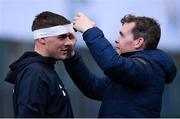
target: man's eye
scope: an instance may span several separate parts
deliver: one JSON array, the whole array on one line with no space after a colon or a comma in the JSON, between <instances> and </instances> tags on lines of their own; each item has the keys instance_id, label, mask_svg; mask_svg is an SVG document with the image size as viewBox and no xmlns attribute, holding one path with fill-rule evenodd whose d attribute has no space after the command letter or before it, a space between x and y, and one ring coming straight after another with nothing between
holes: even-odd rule
<instances>
[{"instance_id":1,"label":"man's eye","mask_svg":"<svg viewBox=\"0 0 180 119\"><path fill-rule=\"evenodd\" d=\"M73 34L69 34L69 39L74 39L75 38Z\"/></svg>"}]
</instances>

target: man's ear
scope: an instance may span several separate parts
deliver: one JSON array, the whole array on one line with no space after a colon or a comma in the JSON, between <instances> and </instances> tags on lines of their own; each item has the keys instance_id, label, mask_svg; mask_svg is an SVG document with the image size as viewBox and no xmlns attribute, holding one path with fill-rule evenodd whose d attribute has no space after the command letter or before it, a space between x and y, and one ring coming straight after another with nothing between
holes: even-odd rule
<instances>
[{"instance_id":1,"label":"man's ear","mask_svg":"<svg viewBox=\"0 0 180 119\"><path fill-rule=\"evenodd\" d=\"M134 44L136 49L139 49L144 48L145 44L145 42L143 37L139 37L139 38L135 40L135 44Z\"/></svg>"},{"instance_id":2,"label":"man's ear","mask_svg":"<svg viewBox=\"0 0 180 119\"><path fill-rule=\"evenodd\" d=\"M39 38L38 41L39 43L44 45L46 42L45 38Z\"/></svg>"}]
</instances>

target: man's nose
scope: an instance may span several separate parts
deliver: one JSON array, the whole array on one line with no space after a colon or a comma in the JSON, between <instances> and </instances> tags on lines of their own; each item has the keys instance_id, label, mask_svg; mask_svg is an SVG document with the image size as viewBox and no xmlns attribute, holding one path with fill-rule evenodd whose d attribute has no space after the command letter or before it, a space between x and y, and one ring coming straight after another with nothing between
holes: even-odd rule
<instances>
[{"instance_id":1,"label":"man's nose","mask_svg":"<svg viewBox=\"0 0 180 119\"><path fill-rule=\"evenodd\" d=\"M119 42L118 38L117 40L116 38L115 43L118 44Z\"/></svg>"}]
</instances>

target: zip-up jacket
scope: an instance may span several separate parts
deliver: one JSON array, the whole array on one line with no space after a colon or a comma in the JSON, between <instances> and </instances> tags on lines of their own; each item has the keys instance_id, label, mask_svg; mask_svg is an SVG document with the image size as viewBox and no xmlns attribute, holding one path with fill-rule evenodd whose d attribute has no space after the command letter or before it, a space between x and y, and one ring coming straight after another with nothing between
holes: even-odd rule
<instances>
[{"instance_id":1,"label":"zip-up jacket","mask_svg":"<svg viewBox=\"0 0 180 119\"><path fill-rule=\"evenodd\" d=\"M135 117L160 117L161 108L162 100L162 96L165 84L168 84L172 82L176 74L177 70L173 61L172 58L162 51L157 49L153 50L146 50L126 53L119 55L105 37L102 31L96 27L95 27L88 30L83 34L83 38L97 64L100 66L104 73L104 77L99 77L92 73L86 66L83 60L77 51L75 55L69 59L64 61L65 66L67 71L71 77L74 82L85 95L93 99L97 100L102 101L99 113L99 117L128 117L126 118Z\"/></svg>"},{"instance_id":2,"label":"zip-up jacket","mask_svg":"<svg viewBox=\"0 0 180 119\"><path fill-rule=\"evenodd\" d=\"M14 88L13 98L14 102L14 107L15 117L27 117L31 118L33 117L40 118L44 117L48 118L63 117L73 117L73 115L70 101L66 89L65 89L63 84L55 70L54 65L56 61L56 60L52 58L44 57L35 52L25 52L17 61L10 65L10 70L5 80L15 85Z\"/></svg>"}]
</instances>

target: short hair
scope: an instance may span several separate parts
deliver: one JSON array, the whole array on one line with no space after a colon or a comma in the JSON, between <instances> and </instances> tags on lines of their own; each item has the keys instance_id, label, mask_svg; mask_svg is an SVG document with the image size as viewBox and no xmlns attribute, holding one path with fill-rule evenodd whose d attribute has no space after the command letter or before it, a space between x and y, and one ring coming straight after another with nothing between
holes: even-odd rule
<instances>
[{"instance_id":1,"label":"short hair","mask_svg":"<svg viewBox=\"0 0 180 119\"><path fill-rule=\"evenodd\" d=\"M31 26L32 31L39 29L52 27L54 26L61 25L70 24L71 22L63 16L60 15L52 12L46 11L44 12L43 12L37 15L34 20L32 24L32 28Z\"/></svg>"},{"instance_id":2,"label":"short hair","mask_svg":"<svg viewBox=\"0 0 180 119\"><path fill-rule=\"evenodd\" d=\"M132 32L134 36L134 39L136 39L140 37L143 37L145 41L145 45L144 49L147 50L152 49L156 49L158 45L161 35L161 29L159 24L155 19L143 16L142 17L138 16L130 15L132 14L128 14L124 16L121 20L122 25L126 24L124 23L129 23L133 22L135 23L135 27L133 28Z\"/></svg>"}]
</instances>

